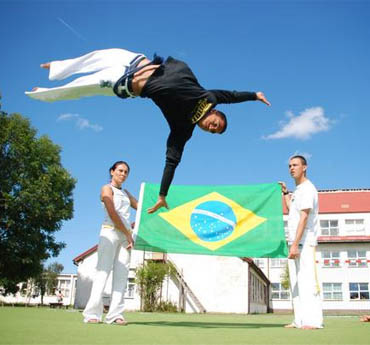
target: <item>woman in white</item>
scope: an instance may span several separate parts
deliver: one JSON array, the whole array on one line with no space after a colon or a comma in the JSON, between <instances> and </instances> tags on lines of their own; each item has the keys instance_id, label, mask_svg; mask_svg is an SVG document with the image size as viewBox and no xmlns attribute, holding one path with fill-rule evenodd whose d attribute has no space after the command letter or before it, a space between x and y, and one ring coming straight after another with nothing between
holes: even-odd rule
<instances>
[{"instance_id":1,"label":"woman in white","mask_svg":"<svg viewBox=\"0 0 370 345\"><path fill-rule=\"evenodd\" d=\"M103 309L102 295L110 272L112 271L112 286L111 301L108 313L105 318L105 322L111 324L128 325L122 314L124 309L124 295L126 288L129 269L131 250L133 247L133 240L130 229L129 216L130 218L130 207L137 209L137 200L126 190L122 190L122 185L128 176L130 169L128 164L123 161L117 161L109 170L111 176L111 180L110 184L104 185L101 190L101 199L105 212L105 217L101 229L98 250L98 260L90 297L83 314L85 323L99 323L102 321Z\"/></svg>"}]
</instances>

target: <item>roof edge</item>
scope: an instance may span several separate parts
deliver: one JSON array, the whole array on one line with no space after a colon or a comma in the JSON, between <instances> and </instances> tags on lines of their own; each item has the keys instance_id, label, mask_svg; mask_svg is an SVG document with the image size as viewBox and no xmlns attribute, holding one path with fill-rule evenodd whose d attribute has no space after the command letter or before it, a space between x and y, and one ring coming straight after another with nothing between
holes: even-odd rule
<instances>
[{"instance_id":1,"label":"roof edge","mask_svg":"<svg viewBox=\"0 0 370 345\"><path fill-rule=\"evenodd\" d=\"M83 260L86 256L90 255L96 251L98 247L98 244L96 244L96 245L87 250L76 257L72 260L74 265L78 266L77 265L78 262Z\"/></svg>"},{"instance_id":2,"label":"roof edge","mask_svg":"<svg viewBox=\"0 0 370 345\"><path fill-rule=\"evenodd\" d=\"M318 242L321 243L354 243L359 242L366 243L370 242L370 236L319 236L318 238Z\"/></svg>"}]
</instances>

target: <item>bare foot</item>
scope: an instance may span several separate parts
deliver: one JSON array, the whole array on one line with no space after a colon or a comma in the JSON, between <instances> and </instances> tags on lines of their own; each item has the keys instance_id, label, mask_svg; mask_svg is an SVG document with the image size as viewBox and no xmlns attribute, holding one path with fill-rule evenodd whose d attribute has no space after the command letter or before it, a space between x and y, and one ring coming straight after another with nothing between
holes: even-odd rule
<instances>
[{"instance_id":1,"label":"bare foot","mask_svg":"<svg viewBox=\"0 0 370 345\"><path fill-rule=\"evenodd\" d=\"M50 63L44 63L40 65L40 67L46 69L50 69Z\"/></svg>"},{"instance_id":2,"label":"bare foot","mask_svg":"<svg viewBox=\"0 0 370 345\"><path fill-rule=\"evenodd\" d=\"M285 325L284 328L296 328L296 327L292 322L291 324Z\"/></svg>"},{"instance_id":3,"label":"bare foot","mask_svg":"<svg viewBox=\"0 0 370 345\"><path fill-rule=\"evenodd\" d=\"M112 323L114 324L124 326L125 326L129 323L125 320L123 319L117 319Z\"/></svg>"},{"instance_id":4,"label":"bare foot","mask_svg":"<svg viewBox=\"0 0 370 345\"><path fill-rule=\"evenodd\" d=\"M365 315L361 317L360 320L362 322L370 322L370 315Z\"/></svg>"},{"instance_id":5,"label":"bare foot","mask_svg":"<svg viewBox=\"0 0 370 345\"><path fill-rule=\"evenodd\" d=\"M320 329L318 327L308 326L302 326L301 329L305 330L309 330Z\"/></svg>"},{"instance_id":6,"label":"bare foot","mask_svg":"<svg viewBox=\"0 0 370 345\"><path fill-rule=\"evenodd\" d=\"M86 323L93 324L97 324L101 322L97 319L91 319L86 322Z\"/></svg>"}]
</instances>

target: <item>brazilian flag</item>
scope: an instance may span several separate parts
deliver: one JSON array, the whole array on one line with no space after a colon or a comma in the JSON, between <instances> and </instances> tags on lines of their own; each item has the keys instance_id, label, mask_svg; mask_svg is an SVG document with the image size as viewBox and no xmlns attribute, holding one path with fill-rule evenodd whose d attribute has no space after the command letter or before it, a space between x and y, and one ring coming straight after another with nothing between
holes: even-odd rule
<instances>
[{"instance_id":1,"label":"brazilian flag","mask_svg":"<svg viewBox=\"0 0 370 345\"><path fill-rule=\"evenodd\" d=\"M288 252L284 234L281 189L277 183L269 184L226 186L188 186L172 185L170 193L166 199L171 209L160 208L155 214L148 214L146 210L157 201L160 185L143 183L141 187L139 205L136 218L135 227L136 236L135 249L156 252L198 254L243 257L268 257L272 258L287 257Z\"/></svg>"}]
</instances>

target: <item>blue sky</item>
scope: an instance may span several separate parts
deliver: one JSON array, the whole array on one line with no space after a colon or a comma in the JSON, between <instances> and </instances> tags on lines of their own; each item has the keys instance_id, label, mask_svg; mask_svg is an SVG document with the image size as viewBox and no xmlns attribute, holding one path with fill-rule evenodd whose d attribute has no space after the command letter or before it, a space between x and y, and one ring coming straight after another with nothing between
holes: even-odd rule
<instances>
[{"instance_id":1,"label":"blue sky","mask_svg":"<svg viewBox=\"0 0 370 345\"><path fill-rule=\"evenodd\" d=\"M370 1L238 1L228 0L180 1L0 1L1 41L0 90L2 94L2 109L9 113L18 112L29 118L40 135L47 135L62 148L62 165L78 180L74 193L74 218L63 225L56 237L68 245L57 258L52 259L63 264L68 274L77 271L71 259L96 244L103 214L99 200L99 192L102 185L108 182L108 168L114 161L123 159L131 164L131 173L125 187L138 197L140 182L159 183L162 174L168 126L158 108L148 99L123 100L113 97L91 97L80 100L45 103L27 98L23 93L34 86L53 87L61 84L47 80L47 72L39 67L40 63L79 56L93 50L108 48L124 48L150 56L155 52L165 57L170 55L188 62L204 88L252 91L263 91L272 104L271 108L257 102L219 106L229 118L228 131L221 136L208 134L196 128L176 173L174 184L256 184L285 180L291 190L294 186L287 169L288 157L295 153L305 154L309 159L309 177L319 189L369 188L370 108L369 86L370 76Z\"/></svg>"}]
</instances>

